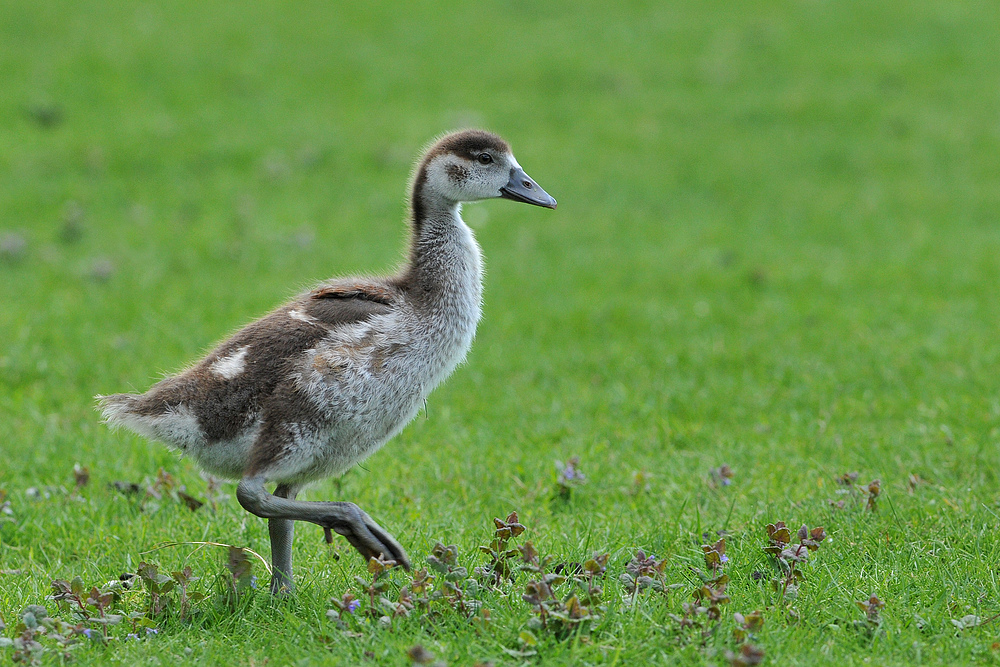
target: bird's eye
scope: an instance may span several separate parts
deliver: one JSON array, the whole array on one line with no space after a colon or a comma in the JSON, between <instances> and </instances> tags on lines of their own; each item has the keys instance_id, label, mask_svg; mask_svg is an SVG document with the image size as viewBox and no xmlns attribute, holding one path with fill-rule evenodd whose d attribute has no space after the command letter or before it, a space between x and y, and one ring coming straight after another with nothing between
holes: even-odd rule
<instances>
[{"instance_id":1,"label":"bird's eye","mask_svg":"<svg viewBox=\"0 0 1000 667\"><path fill-rule=\"evenodd\" d=\"M477 156L477 160L480 164L487 165L493 163L493 157L488 153L483 152Z\"/></svg>"}]
</instances>

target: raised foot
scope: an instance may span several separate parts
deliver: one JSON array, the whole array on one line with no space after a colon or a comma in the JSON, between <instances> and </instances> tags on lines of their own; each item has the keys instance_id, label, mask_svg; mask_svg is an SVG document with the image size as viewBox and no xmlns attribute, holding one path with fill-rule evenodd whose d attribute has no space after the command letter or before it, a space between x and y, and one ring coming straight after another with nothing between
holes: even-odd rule
<instances>
[{"instance_id":1,"label":"raised foot","mask_svg":"<svg viewBox=\"0 0 1000 667\"><path fill-rule=\"evenodd\" d=\"M264 487L265 479L261 476L243 478L237 486L237 499L246 510L260 517L268 519L272 550L273 573L271 592L279 594L285 589L293 591L291 553L294 521L308 521L323 527L329 539L331 530L344 536L366 560L375 557L394 560L407 571L412 567L403 547L384 529L375 522L355 504L347 502L304 502L294 500L295 488L281 484L274 494L268 493Z\"/></svg>"}]
</instances>

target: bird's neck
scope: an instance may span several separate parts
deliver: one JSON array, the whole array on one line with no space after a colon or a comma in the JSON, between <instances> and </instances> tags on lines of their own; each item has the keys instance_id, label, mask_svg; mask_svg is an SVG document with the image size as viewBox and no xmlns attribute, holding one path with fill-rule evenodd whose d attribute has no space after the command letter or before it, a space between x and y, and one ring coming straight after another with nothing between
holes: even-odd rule
<instances>
[{"instance_id":1,"label":"bird's neck","mask_svg":"<svg viewBox=\"0 0 1000 667\"><path fill-rule=\"evenodd\" d=\"M478 321L482 287L482 263L480 249L471 231L461 218L460 204L441 196L427 187L427 181L419 172L411 194L411 236L409 260L402 276L417 303L442 314L446 311L463 321L462 326L467 326L470 319L473 325Z\"/></svg>"}]
</instances>

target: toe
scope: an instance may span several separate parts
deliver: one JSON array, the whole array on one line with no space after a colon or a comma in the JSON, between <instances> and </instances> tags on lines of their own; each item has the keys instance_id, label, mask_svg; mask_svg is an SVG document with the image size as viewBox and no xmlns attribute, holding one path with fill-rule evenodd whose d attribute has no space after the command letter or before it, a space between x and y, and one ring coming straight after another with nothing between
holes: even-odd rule
<instances>
[{"instance_id":1,"label":"toe","mask_svg":"<svg viewBox=\"0 0 1000 667\"><path fill-rule=\"evenodd\" d=\"M384 547L384 557L393 559L408 572L411 568L411 564L404 549L395 538L376 523L369 519L366 523L366 526L372 535L378 539Z\"/></svg>"}]
</instances>

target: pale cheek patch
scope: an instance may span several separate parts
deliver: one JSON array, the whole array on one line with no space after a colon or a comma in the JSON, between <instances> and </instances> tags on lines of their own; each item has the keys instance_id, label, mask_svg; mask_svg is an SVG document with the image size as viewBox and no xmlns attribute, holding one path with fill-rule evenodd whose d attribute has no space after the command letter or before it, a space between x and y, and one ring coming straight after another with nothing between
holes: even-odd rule
<instances>
[{"instance_id":1,"label":"pale cheek patch","mask_svg":"<svg viewBox=\"0 0 1000 667\"><path fill-rule=\"evenodd\" d=\"M450 193L454 186L451 182L447 174L448 165L445 156L439 156L432 159L428 165L427 174L427 181L428 189L440 193Z\"/></svg>"},{"instance_id":2,"label":"pale cheek patch","mask_svg":"<svg viewBox=\"0 0 1000 667\"><path fill-rule=\"evenodd\" d=\"M210 367L212 371L229 380L234 378L244 371L245 363L245 357L248 351L249 346L243 346L231 355L217 360Z\"/></svg>"}]
</instances>

